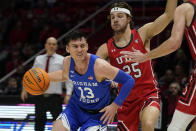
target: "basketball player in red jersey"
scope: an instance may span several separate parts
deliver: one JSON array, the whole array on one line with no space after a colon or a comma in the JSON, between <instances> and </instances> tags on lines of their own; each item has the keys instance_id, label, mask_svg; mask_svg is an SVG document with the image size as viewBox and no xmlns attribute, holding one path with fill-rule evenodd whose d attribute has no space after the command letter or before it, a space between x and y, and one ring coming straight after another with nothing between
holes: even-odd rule
<instances>
[{"instance_id":1,"label":"basketball player in red jersey","mask_svg":"<svg viewBox=\"0 0 196 131\"><path fill-rule=\"evenodd\" d=\"M184 3L177 7L175 11L174 18L174 22L171 35L169 38L158 47L147 53L141 52L135 49L134 48L134 52L122 52L129 61L142 62L155 58L159 57L164 56L173 52L178 49L181 45L183 37L183 33L186 36L191 54L194 61L196 62L196 0L184 0ZM196 72L195 65L194 70L194 71L192 75L189 80L189 82L185 88L184 89L180 97L173 116L172 121L168 127L168 131L185 131L185 130L190 122L195 118L196 114L196 91L195 93L196 87ZM193 126L193 131L195 127Z\"/></svg>"},{"instance_id":2,"label":"basketball player in red jersey","mask_svg":"<svg viewBox=\"0 0 196 131\"><path fill-rule=\"evenodd\" d=\"M129 96L124 103L121 108L117 111L118 127L121 131L138 131L139 121L141 121L142 131L154 131L154 127L157 121L159 115L160 109L160 98L158 94L157 83L154 77L153 71L151 66L151 62L150 60L144 63L130 62L125 62L129 59L124 59L120 53L122 51L130 51L134 48L140 50L145 53L150 50L150 41L152 37L160 33L171 21L173 17L174 11L177 5L177 0L168 0L166 6L165 12L159 17L154 21L146 24L137 30L132 28L133 23L132 18L132 14L131 8L127 3L123 2L118 2L111 5L110 15L111 25L114 32L114 36L105 43L100 46L96 54L101 58L108 60L112 65L117 67L123 70L132 76L135 80L135 84L133 89Z\"/></svg>"}]
</instances>

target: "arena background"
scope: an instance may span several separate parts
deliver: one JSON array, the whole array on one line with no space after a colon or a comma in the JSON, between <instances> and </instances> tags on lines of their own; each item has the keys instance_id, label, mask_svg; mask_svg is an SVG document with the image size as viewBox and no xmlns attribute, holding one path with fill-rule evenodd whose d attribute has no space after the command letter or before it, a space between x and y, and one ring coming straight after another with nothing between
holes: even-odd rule
<instances>
[{"instance_id":1,"label":"arena background","mask_svg":"<svg viewBox=\"0 0 196 131\"><path fill-rule=\"evenodd\" d=\"M59 46L58 53L66 56L64 41L65 36L72 31L78 29L86 33L88 37L89 49L89 53L95 53L99 46L112 36L112 33L109 22L107 19L109 5L112 3L112 0L1 0L0 3L0 131L27 131L34 130L33 123L34 125L34 103L32 95L24 104L20 98L20 94L22 87L21 81L24 73L30 68L35 57L40 54L44 53L44 42L47 37L52 36L58 38ZM168 124L172 114L173 108L169 102L170 100L168 96L169 93L168 88L169 84L174 80L178 81L180 85L184 84L193 67L193 63L187 48L186 41L183 41L182 48L168 56L157 59L152 62L157 79L159 83L162 95L162 111L158 122L156 126L156 131L162 131L166 130ZM135 27L137 28L144 24L152 21L164 12L166 0L125 0L133 7L133 11ZM172 22L162 33L153 38L151 48L155 48L170 35ZM49 120L45 128L46 131L51 130L52 124ZM50 113L47 114L48 119L52 119ZM168 74L167 70L171 70L172 73ZM170 99L175 102L175 97Z\"/></svg>"}]
</instances>

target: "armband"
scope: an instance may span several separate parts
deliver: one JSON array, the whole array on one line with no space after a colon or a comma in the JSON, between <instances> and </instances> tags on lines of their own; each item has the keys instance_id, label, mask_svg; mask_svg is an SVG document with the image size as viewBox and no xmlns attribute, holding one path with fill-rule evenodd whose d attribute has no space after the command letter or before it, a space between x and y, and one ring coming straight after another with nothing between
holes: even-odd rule
<instances>
[{"instance_id":1,"label":"armband","mask_svg":"<svg viewBox=\"0 0 196 131\"><path fill-rule=\"evenodd\" d=\"M129 94L134 85L135 81L130 75L126 73L121 70L119 70L118 74L116 76L113 81L117 82L118 83L122 84L121 90L120 91L118 95L114 101L118 106L121 106L124 101Z\"/></svg>"}]
</instances>

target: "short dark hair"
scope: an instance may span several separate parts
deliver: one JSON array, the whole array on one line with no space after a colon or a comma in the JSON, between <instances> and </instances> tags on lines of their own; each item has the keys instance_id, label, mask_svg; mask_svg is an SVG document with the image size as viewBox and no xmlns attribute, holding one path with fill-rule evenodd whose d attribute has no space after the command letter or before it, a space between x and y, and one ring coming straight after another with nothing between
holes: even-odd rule
<instances>
[{"instance_id":1,"label":"short dark hair","mask_svg":"<svg viewBox=\"0 0 196 131\"><path fill-rule=\"evenodd\" d=\"M110 12L112 8L116 7L125 8L129 10L131 15L125 14L129 17L131 17L130 26L130 28L133 28L134 25L132 11L132 7L127 3L123 1L121 1L113 3L110 7Z\"/></svg>"},{"instance_id":2,"label":"short dark hair","mask_svg":"<svg viewBox=\"0 0 196 131\"><path fill-rule=\"evenodd\" d=\"M84 37L86 40L86 36L83 32L76 30L74 31L73 31L66 36L65 40L65 44L68 45L68 43L72 40L76 40L80 39Z\"/></svg>"}]
</instances>

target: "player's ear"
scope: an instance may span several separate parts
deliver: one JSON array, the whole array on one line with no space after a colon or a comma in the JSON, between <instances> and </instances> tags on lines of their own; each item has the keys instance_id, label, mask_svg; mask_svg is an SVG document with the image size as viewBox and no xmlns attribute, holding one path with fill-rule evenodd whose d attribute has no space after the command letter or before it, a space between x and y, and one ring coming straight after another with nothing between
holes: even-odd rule
<instances>
[{"instance_id":1,"label":"player's ear","mask_svg":"<svg viewBox=\"0 0 196 131\"><path fill-rule=\"evenodd\" d=\"M128 19L128 23L130 23L132 19L131 18L129 15L127 18Z\"/></svg>"},{"instance_id":2,"label":"player's ear","mask_svg":"<svg viewBox=\"0 0 196 131\"><path fill-rule=\"evenodd\" d=\"M66 52L69 53L71 53L69 51L69 47L70 46L66 45Z\"/></svg>"},{"instance_id":3,"label":"player's ear","mask_svg":"<svg viewBox=\"0 0 196 131\"><path fill-rule=\"evenodd\" d=\"M89 48L88 44L87 43L87 52Z\"/></svg>"}]
</instances>

